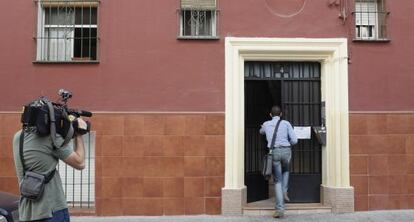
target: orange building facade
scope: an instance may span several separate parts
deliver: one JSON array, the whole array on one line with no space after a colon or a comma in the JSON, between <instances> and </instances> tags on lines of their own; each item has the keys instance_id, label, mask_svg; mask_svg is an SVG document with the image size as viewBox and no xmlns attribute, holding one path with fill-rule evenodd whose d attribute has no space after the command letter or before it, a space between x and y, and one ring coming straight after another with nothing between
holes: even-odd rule
<instances>
[{"instance_id":1,"label":"orange building facade","mask_svg":"<svg viewBox=\"0 0 414 222\"><path fill-rule=\"evenodd\" d=\"M305 67L298 78L318 82L315 93L305 92L299 86L301 105L311 105L303 110L315 108L314 123L301 122L308 111L301 114L296 125L294 106L283 96L273 97L273 103L280 102L296 126L314 127L326 123L327 143L319 146L316 159L303 155L300 175L308 172L307 162L319 172L317 199L309 202L327 206L335 212L414 208L414 103L410 59L413 55L411 11L414 7L413 1L296 0L287 2L282 0L180 0L164 1L160 0L42 1L13 0L0 3L5 10L0 17L2 27L0 59L0 102L0 190L19 194L14 166L11 141L15 132L20 129L21 106L41 95L54 99L58 88L70 89L75 96L68 105L92 111L94 115L91 119L94 138L93 189L92 207L74 207L73 213L104 216L111 215L150 215L243 214L254 185L247 184L248 157L247 148L250 140L246 133L250 121L248 104L266 109L269 104L260 103L261 87L249 92L246 87L249 81L266 80L270 89L283 91L284 81L295 81L295 67ZM307 75L309 63L315 63L319 74L313 79ZM275 70L270 76L254 67L265 69L268 62ZM312 94L317 99L311 104L302 99Z\"/></svg>"}]
</instances>

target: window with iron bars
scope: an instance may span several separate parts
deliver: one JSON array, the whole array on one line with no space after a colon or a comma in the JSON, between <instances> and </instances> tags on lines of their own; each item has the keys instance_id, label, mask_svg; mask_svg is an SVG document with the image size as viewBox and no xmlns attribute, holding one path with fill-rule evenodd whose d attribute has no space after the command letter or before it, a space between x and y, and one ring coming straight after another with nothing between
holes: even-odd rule
<instances>
[{"instance_id":1,"label":"window with iron bars","mask_svg":"<svg viewBox=\"0 0 414 222\"><path fill-rule=\"evenodd\" d=\"M355 40L371 40L373 41L378 40L388 40L386 25L386 20L388 13L385 8L385 0L356 0L355 5L355 11L353 12L355 20Z\"/></svg>"},{"instance_id":2,"label":"window with iron bars","mask_svg":"<svg viewBox=\"0 0 414 222\"><path fill-rule=\"evenodd\" d=\"M184 39L218 39L217 30L217 17L216 0L181 0L181 3L179 13L179 32L178 37Z\"/></svg>"},{"instance_id":3,"label":"window with iron bars","mask_svg":"<svg viewBox=\"0 0 414 222\"><path fill-rule=\"evenodd\" d=\"M38 12L38 21L36 41L37 46L36 61L39 62L94 62L98 61L98 8L99 0L37 0Z\"/></svg>"}]
</instances>

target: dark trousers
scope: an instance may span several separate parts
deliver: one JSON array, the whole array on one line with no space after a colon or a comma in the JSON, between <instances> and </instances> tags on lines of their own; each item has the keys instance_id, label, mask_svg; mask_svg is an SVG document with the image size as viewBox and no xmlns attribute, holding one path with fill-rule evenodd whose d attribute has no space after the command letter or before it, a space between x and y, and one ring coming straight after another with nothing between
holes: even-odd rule
<instances>
[{"instance_id":1,"label":"dark trousers","mask_svg":"<svg viewBox=\"0 0 414 222\"><path fill-rule=\"evenodd\" d=\"M63 209L58 211L57 211L53 213L52 218L44 219L40 220L36 220L32 222L70 222L70 218L69 214L68 209Z\"/></svg>"}]
</instances>

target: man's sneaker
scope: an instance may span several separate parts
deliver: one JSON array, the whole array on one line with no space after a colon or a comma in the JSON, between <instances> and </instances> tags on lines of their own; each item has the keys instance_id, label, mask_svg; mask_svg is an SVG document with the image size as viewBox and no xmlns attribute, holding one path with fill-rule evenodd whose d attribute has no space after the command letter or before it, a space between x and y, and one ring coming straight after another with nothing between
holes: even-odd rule
<instances>
[{"instance_id":1,"label":"man's sneaker","mask_svg":"<svg viewBox=\"0 0 414 222\"><path fill-rule=\"evenodd\" d=\"M289 199L288 194L286 191L283 196L284 196L284 200L288 202L290 201L290 197Z\"/></svg>"},{"instance_id":2,"label":"man's sneaker","mask_svg":"<svg viewBox=\"0 0 414 222\"><path fill-rule=\"evenodd\" d=\"M273 218L280 218L284 217L284 213L279 211L275 211L273 214Z\"/></svg>"}]
</instances>

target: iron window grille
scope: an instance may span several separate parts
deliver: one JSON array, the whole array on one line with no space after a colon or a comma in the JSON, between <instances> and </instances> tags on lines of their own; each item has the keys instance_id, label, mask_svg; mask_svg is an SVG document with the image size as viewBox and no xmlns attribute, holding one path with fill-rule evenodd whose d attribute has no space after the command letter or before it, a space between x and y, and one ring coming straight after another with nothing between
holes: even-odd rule
<instances>
[{"instance_id":1,"label":"iron window grille","mask_svg":"<svg viewBox=\"0 0 414 222\"><path fill-rule=\"evenodd\" d=\"M216 0L181 0L180 10L178 11L179 15L179 29L178 38L185 39L218 39L217 29L218 13L216 5Z\"/></svg>"},{"instance_id":2,"label":"iron window grille","mask_svg":"<svg viewBox=\"0 0 414 222\"><path fill-rule=\"evenodd\" d=\"M356 0L355 5L355 10L353 13L355 21L355 40L378 41L387 41L388 40L386 19L389 13L385 8L385 0Z\"/></svg>"},{"instance_id":3,"label":"iron window grille","mask_svg":"<svg viewBox=\"0 0 414 222\"><path fill-rule=\"evenodd\" d=\"M99 0L37 0L38 11L36 45L36 61L39 62L98 62L98 44L99 40L98 33L98 8Z\"/></svg>"}]
</instances>

